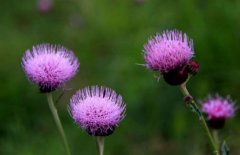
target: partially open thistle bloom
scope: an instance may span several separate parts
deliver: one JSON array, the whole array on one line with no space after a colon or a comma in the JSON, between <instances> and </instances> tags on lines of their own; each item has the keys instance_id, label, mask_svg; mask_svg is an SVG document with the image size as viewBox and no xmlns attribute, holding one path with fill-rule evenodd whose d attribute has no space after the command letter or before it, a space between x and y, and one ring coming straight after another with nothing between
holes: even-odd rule
<instances>
[{"instance_id":1,"label":"partially open thistle bloom","mask_svg":"<svg viewBox=\"0 0 240 155\"><path fill-rule=\"evenodd\" d=\"M207 119L210 126L211 127L215 129L220 129L224 127L225 120L228 118L233 117L236 110L235 106L234 108L234 103L229 97L227 98L223 98L219 96L214 96L216 97L210 97L205 101L202 102L202 111L207 115Z\"/></svg>"},{"instance_id":2,"label":"partially open thistle bloom","mask_svg":"<svg viewBox=\"0 0 240 155\"><path fill-rule=\"evenodd\" d=\"M71 98L69 110L71 115L75 122L75 123L88 132L88 134L95 136L106 136L112 134L114 130L118 125L125 115L125 106L120 95L117 95L115 91L104 87L92 86L91 88L87 87L81 90L77 91L77 93Z\"/></svg>"},{"instance_id":3,"label":"partially open thistle bloom","mask_svg":"<svg viewBox=\"0 0 240 155\"><path fill-rule=\"evenodd\" d=\"M144 45L144 57L146 64L147 67L153 70L156 70L161 72L166 82L172 85L179 85L184 82L187 78L189 73L187 68L189 62L192 58L194 54L193 43L192 39L188 38L189 37L185 34L181 34L183 33L180 31L175 30L171 31L164 31L163 33L155 35L155 36L148 41L149 42Z\"/></svg>"},{"instance_id":4,"label":"partially open thistle bloom","mask_svg":"<svg viewBox=\"0 0 240 155\"><path fill-rule=\"evenodd\" d=\"M61 86L67 81L71 79L77 72L79 65L78 59L74 56L73 52L61 46L46 44L39 44L41 45L33 46L32 51L28 50L26 52L22 59L22 66L29 80L38 85L40 89L41 92L50 92Z\"/></svg>"}]
</instances>

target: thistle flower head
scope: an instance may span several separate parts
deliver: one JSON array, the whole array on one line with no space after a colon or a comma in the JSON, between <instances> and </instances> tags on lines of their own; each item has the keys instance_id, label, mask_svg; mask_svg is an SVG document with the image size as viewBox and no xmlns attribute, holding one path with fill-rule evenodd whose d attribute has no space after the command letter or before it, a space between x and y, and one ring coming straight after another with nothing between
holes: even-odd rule
<instances>
[{"instance_id":1,"label":"thistle flower head","mask_svg":"<svg viewBox=\"0 0 240 155\"><path fill-rule=\"evenodd\" d=\"M118 96L115 91L108 88L95 86L90 87L92 88L87 87L81 90L77 91L77 93L71 98L69 110L72 117L77 125L78 125L85 130L91 135L96 136L106 136L112 134L114 130L118 125L125 115L125 105L122 100L122 98L119 94Z\"/></svg>"},{"instance_id":2,"label":"thistle flower head","mask_svg":"<svg viewBox=\"0 0 240 155\"><path fill-rule=\"evenodd\" d=\"M170 71L185 65L193 56L194 53L193 48L193 40L189 39L187 35L182 33L181 31L174 30L172 31L166 31L160 34L155 35L154 37L149 40L147 44L144 45L144 58L146 62L147 67L148 67L154 70L158 70L162 73L166 73Z\"/></svg>"},{"instance_id":3,"label":"thistle flower head","mask_svg":"<svg viewBox=\"0 0 240 155\"><path fill-rule=\"evenodd\" d=\"M209 125L213 128L218 129L223 128L225 120L228 118L233 117L236 110L235 106L234 108L234 103L229 97L225 98L220 97L220 96L217 95L213 97L210 97L205 101L202 102L202 112L207 114Z\"/></svg>"},{"instance_id":4,"label":"thistle flower head","mask_svg":"<svg viewBox=\"0 0 240 155\"><path fill-rule=\"evenodd\" d=\"M202 111L208 115L208 119L219 118L228 118L233 116L235 112L234 103L228 98L226 98L226 99L219 96L214 96L216 97L209 97L206 101L202 103Z\"/></svg>"},{"instance_id":5,"label":"thistle flower head","mask_svg":"<svg viewBox=\"0 0 240 155\"><path fill-rule=\"evenodd\" d=\"M77 72L79 65L78 59L74 56L73 52L61 46L52 45L48 44L39 44L41 45L33 46L32 51L28 50L26 52L22 59L22 65L23 69L29 80L33 82L35 84L37 84L42 92L50 92L61 86L67 81L71 79Z\"/></svg>"}]
</instances>

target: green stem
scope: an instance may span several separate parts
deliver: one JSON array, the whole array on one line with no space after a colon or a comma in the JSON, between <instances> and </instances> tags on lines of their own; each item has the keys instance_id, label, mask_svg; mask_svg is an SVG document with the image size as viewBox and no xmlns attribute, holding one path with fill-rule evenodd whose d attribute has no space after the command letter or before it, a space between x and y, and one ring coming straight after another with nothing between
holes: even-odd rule
<instances>
[{"instance_id":1,"label":"green stem","mask_svg":"<svg viewBox=\"0 0 240 155\"><path fill-rule=\"evenodd\" d=\"M215 143L212 135L208 127L204 117L198 106L190 94L186 87L186 83L185 83L181 85L180 84L180 88L184 96L184 97L188 97L192 98L190 102L188 103L191 104L193 106L197 113L201 122L201 124L205 131L207 135L211 146L213 150L213 153L216 155L220 155L216 144Z\"/></svg>"},{"instance_id":2,"label":"green stem","mask_svg":"<svg viewBox=\"0 0 240 155\"><path fill-rule=\"evenodd\" d=\"M216 144L218 149L219 149L219 145L220 143L219 142L218 131L216 130L211 131L213 132L213 134L214 140Z\"/></svg>"},{"instance_id":3,"label":"green stem","mask_svg":"<svg viewBox=\"0 0 240 155\"><path fill-rule=\"evenodd\" d=\"M64 130L58 115L58 113L53 101L53 98L51 93L47 93L47 98L50 110L51 110L54 120L60 133L65 147L67 154L67 155L71 155L71 154L67 140L67 138L66 138Z\"/></svg>"},{"instance_id":4,"label":"green stem","mask_svg":"<svg viewBox=\"0 0 240 155\"><path fill-rule=\"evenodd\" d=\"M104 137L102 136L97 136L96 139L97 139L97 143L98 151L99 155L103 155L104 149Z\"/></svg>"}]
</instances>

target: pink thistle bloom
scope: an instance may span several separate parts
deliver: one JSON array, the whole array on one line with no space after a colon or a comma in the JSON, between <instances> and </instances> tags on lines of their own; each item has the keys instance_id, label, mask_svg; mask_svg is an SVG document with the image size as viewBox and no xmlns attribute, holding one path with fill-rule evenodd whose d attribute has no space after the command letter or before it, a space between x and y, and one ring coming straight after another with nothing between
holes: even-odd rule
<instances>
[{"instance_id":1,"label":"pink thistle bloom","mask_svg":"<svg viewBox=\"0 0 240 155\"><path fill-rule=\"evenodd\" d=\"M208 115L208 119L221 118L228 118L233 116L235 112L234 103L229 99L225 99L219 96L215 96L217 97L212 97L210 98L206 101L202 103L202 111Z\"/></svg>"},{"instance_id":2,"label":"pink thistle bloom","mask_svg":"<svg viewBox=\"0 0 240 155\"><path fill-rule=\"evenodd\" d=\"M192 58L194 54L193 47L193 40L189 39L187 35L182 33L181 31L174 30L172 31L165 31L161 34L156 35L148 41L148 43L144 45L144 58L146 62L146 66L154 70L158 70L163 73L166 73L179 67L184 65Z\"/></svg>"},{"instance_id":3,"label":"pink thistle bloom","mask_svg":"<svg viewBox=\"0 0 240 155\"><path fill-rule=\"evenodd\" d=\"M91 88L87 87L81 90L77 91L75 95L71 98L69 110L72 117L77 125L78 125L85 130L91 135L96 136L106 136L112 134L114 130L125 116L125 106L120 95L117 95L115 91L104 87L92 86Z\"/></svg>"},{"instance_id":4,"label":"pink thistle bloom","mask_svg":"<svg viewBox=\"0 0 240 155\"><path fill-rule=\"evenodd\" d=\"M214 128L218 129L223 127L224 125L225 119L232 117L233 117L236 110L235 106L234 108L234 103L230 98L226 98L226 99L219 96L214 96L216 97L210 97L205 101L202 102L202 112L206 113L208 118L209 125Z\"/></svg>"},{"instance_id":5,"label":"pink thistle bloom","mask_svg":"<svg viewBox=\"0 0 240 155\"><path fill-rule=\"evenodd\" d=\"M50 92L61 86L67 81L71 79L77 72L78 71L79 63L77 59L74 55L73 52L61 46L46 44L39 44L41 45L33 46L32 51L28 50L26 52L22 59L22 65L23 69L29 80L38 85L40 89L41 92Z\"/></svg>"}]
</instances>

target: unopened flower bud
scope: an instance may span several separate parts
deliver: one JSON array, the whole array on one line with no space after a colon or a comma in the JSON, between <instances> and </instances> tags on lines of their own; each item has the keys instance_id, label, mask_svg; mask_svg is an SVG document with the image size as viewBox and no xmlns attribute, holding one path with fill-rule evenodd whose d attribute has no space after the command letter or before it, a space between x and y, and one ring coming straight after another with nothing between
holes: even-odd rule
<instances>
[{"instance_id":1,"label":"unopened flower bud","mask_svg":"<svg viewBox=\"0 0 240 155\"><path fill-rule=\"evenodd\" d=\"M194 75L198 73L200 66L198 62L197 61L192 59L192 60L189 61L187 67L189 74L190 74Z\"/></svg>"},{"instance_id":2,"label":"unopened flower bud","mask_svg":"<svg viewBox=\"0 0 240 155\"><path fill-rule=\"evenodd\" d=\"M188 95L184 97L184 101L187 103L191 103L193 99L194 98L190 95Z\"/></svg>"}]
</instances>

